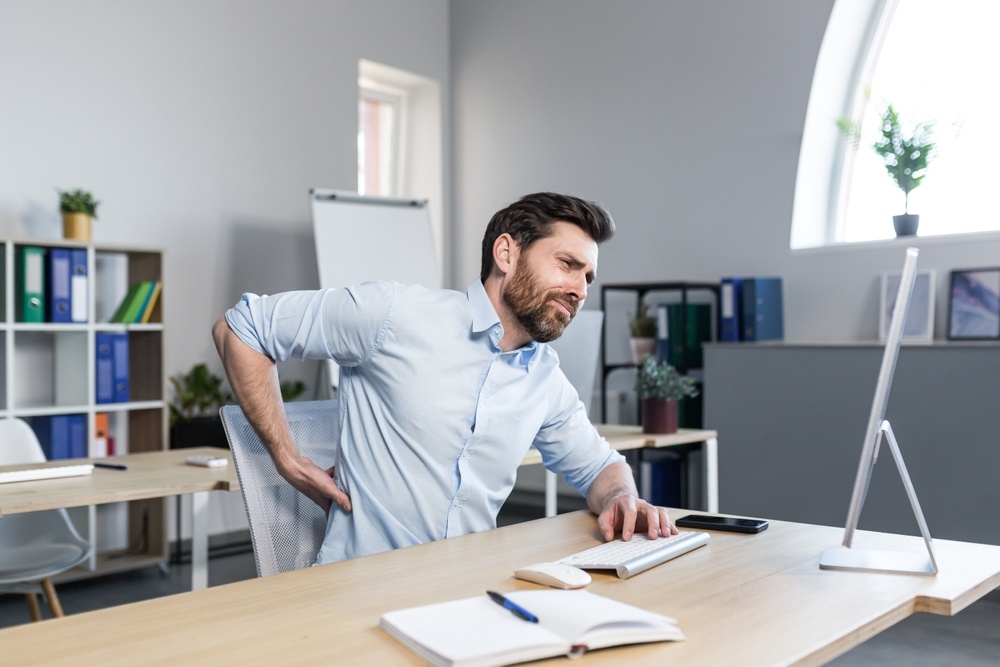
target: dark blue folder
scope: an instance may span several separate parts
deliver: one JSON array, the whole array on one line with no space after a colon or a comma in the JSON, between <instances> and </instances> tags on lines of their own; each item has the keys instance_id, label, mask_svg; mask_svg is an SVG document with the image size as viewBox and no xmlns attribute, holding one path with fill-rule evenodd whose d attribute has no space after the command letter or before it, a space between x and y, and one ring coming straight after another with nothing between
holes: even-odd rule
<instances>
[{"instance_id":1,"label":"dark blue folder","mask_svg":"<svg viewBox=\"0 0 1000 667\"><path fill-rule=\"evenodd\" d=\"M48 270L47 275L49 299L48 304L48 321L56 323L67 323L71 321L71 300L70 281L71 269L70 250L66 248L51 248L48 253Z\"/></svg>"}]
</instances>

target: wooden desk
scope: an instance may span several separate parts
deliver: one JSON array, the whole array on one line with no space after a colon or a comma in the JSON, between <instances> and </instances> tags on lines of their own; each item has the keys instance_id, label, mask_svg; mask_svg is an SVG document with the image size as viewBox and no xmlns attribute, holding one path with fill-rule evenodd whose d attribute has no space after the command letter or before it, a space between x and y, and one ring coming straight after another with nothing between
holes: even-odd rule
<instances>
[{"instance_id":1,"label":"wooden desk","mask_svg":"<svg viewBox=\"0 0 1000 667\"><path fill-rule=\"evenodd\" d=\"M604 424L594 424L598 431L616 451L622 451L646 448L659 448L693 444L700 444L704 455L703 468L702 472L705 498L705 509L709 512L718 512L718 433L713 430L680 429L674 434L644 434L640 426ZM557 512L557 475L546 470L545 482L546 508L546 516L555 516ZM531 447L520 465L540 464L542 460L539 451Z\"/></svg>"},{"instance_id":2,"label":"wooden desk","mask_svg":"<svg viewBox=\"0 0 1000 667\"><path fill-rule=\"evenodd\" d=\"M504 592L538 586L511 578L516 566L560 557L598 542L594 517L585 511L572 513L371 556L0 630L0 643L6 655L31 655L33 664L81 665L131 663L156 664L303 664L421 665L420 659L376 627L382 613L394 609L482 594L488 589ZM936 577L819 570L818 561L823 548L841 543L842 529L772 521L769 530L755 536L715 532L709 545L625 581L597 572L587 590L675 617L687 637L686 641L606 649L588 654L576 665L820 665L915 612L953 615L1000 584L1000 547L938 540L935 545L942 572ZM858 532L856 542L884 548L923 548L919 538ZM569 666L565 657L536 664Z\"/></svg>"},{"instance_id":3,"label":"wooden desk","mask_svg":"<svg viewBox=\"0 0 1000 667\"><path fill-rule=\"evenodd\" d=\"M192 501L192 589L206 588L208 579L208 492L216 490L238 491L239 487L230 451L217 448L206 447L186 449L138 453L101 459L128 466L126 471L95 468L92 475L35 481L0 484L0 516L30 512L191 494ZM193 453L227 457L230 465L220 468L210 468L187 465L183 460ZM89 462L94 459L48 461L52 466ZM35 464L3 466L1 470L39 467Z\"/></svg>"}]
</instances>

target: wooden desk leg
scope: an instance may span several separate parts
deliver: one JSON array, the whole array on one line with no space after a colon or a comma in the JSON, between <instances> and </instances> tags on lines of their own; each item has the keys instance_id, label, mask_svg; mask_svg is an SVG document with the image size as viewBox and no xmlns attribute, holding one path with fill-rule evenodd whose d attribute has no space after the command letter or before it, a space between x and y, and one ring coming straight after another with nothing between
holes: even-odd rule
<instances>
[{"instance_id":1,"label":"wooden desk leg","mask_svg":"<svg viewBox=\"0 0 1000 667\"><path fill-rule=\"evenodd\" d=\"M545 517L551 517L557 515L557 475L546 469L545 474Z\"/></svg>"},{"instance_id":2,"label":"wooden desk leg","mask_svg":"<svg viewBox=\"0 0 1000 667\"><path fill-rule=\"evenodd\" d=\"M705 482L705 488L707 511L711 513L719 513L718 463L718 447L717 438L712 438L703 443L703 454Z\"/></svg>"},{"instance_id":3,"label":"wooden desk leg","mask_svg":"<svg viewBox=\"0 0 1000 667\"><path fill-rule=\"evenodd\" d=\"M192 529L192 548L191 552L192 574L191 589L196 590L206 588L208 584L208 518L209 491L191 493Z\"/></svg>"}]
</instances>

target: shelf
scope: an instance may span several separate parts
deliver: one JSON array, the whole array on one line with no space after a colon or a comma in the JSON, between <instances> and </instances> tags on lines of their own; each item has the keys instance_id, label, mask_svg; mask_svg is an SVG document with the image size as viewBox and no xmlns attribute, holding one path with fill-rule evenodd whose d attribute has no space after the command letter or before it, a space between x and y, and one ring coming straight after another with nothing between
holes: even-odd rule
<instances>
[{"instance_id":1,"label":"shelf","mask_svg":"<svg viewBox=\"0 0 1000 667\"><path fill-rule=\"evenodd\" d=\"M84 454L92 457L101 451L96 442L96 425L105 421L118 453L161 450L167 447L167 412L164 357L163 292L159 297L148 324L113 324L108 322L133 282L162 279L162 253L156 250L114 245L89 245L59 240L4 240L0 260L2 282L0 312L0 418L21 418L31 424L63 415L83 416L86 424ZM77 578L168 561L165 503L158 500L126 503L73 513L77 526L93 545L124 544L124 554L119 547L98 552L89 568L79 568L61 579ZM126 334L128 342L127 372L129 383L128 401L97 403L97 335L110 332ZM80 322L20 321L26 319L52 320L50 264L54 249L73 248L71 267L85 262L85 278L70 285L68 303ZM37 286L41 280L41 308L34 309L25 298L26 286ZM30 265L20 259L26 253L34 258ZM41 266L41 274L30 274Z\"/></svg>"},{"instance_id":2,"label":"shelf","mask_svg":"<svg viewBox=\"0 0 1000 667\"><path fill-rule=\"evenodd\" d=\"M600 356L602 397L601 406L601 421L607 423L608 385L609 376L616 371L636 369L638 365L633 361L608 362L609 316L609 293L618 292L630 293L634 295L636 310L648 294L661 292L675 295L675 302L681 306L679 329L687 331L687 305L694 302L689 299L690 294L708 293L708 305L712 308L709 327L714 340L718 340L721 334L718 312L720 300L720 284L711 282L683 281L667 281L665 282L638 282L607 284L601 287L601 307L605 314L602 331ZM700 365L687 365L676 362L675 366L682 373L687 374L691 371L700 369ZM683 339L681 347L681 357L686 360L688 356L687 340ZM624 322L620 331L628 332Z\"/></svg>"}]
</instances>

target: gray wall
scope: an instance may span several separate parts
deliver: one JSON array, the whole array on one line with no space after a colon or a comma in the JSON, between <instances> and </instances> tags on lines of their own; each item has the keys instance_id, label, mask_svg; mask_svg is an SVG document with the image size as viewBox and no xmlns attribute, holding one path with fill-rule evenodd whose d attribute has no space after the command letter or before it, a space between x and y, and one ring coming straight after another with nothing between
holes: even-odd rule
<instances>
[{"instance_id":1,"label":"gray wall","mask_svg":"<svg viewBox=\"0 0 1000 667\"><path fill-rule=\"evenodd\" d=\"M478 243L484 223L496 208L528 191L560 189L605 202L615 217L620 231L601 251L598 282L689 279L717 280L724 275L781 275L785 280L786 338L797 341L852 341L877 339L878 278L882 271L901 269L906 242L896 240L823 250L789 251L790 227L801 138L813 71L833 1L781 0L691 2L675 0L546 0L456 0L452 5L456 281L465 284L478 266ZM938 270L937 338L944 338L946 274L953 268L997 265L1000 234L971 238L914 240L921 249L920 267Z\"/></svg>"},{"instance_id":2,"label":"gray wall","mask_svg":"<svg viewBox=\"0 0 1000 667\"><path fill-rule=\"evenodd\" d=\"M407 69L440 82L446 99L449 92L448 1L260 0L146 0L136 3L101 0L2 0L0 16L0 234L11 237L60 238L55 188L86 187L102 201L94 230L95 243L119 243L162 248L166 254L164 304L167 373L172 375L206 359L219 368L209 334L211 322L245 290L263 293L318 286L308 195L312 186L356 190L357 80L359 58ZM301 377L315 389L317 365L285 364L282 377Z\"/></svg>"}]
</instances>

